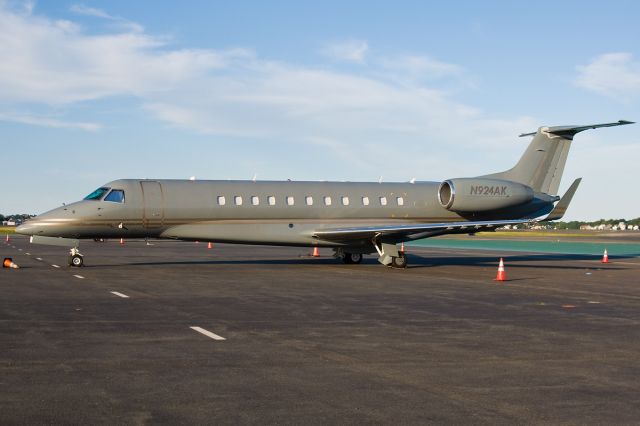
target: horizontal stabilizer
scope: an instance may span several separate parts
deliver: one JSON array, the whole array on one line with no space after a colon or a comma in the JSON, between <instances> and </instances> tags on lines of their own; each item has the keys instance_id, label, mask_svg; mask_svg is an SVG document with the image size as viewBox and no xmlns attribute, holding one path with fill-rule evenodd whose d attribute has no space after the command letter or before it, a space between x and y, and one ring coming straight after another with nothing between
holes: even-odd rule
<instances>
[{"instance_id":1,"label":"horizontal stabilizer","mask_svg":"<svg viewBox=\"0 0 640 426\"><path fill-rule=\"evenodd\" d=\"M550 213L544 218L540 221L550 221L557 220L561 219L564 215L578 187L581 182L581 178L577 178L572 184L556 205Z\"/></svg>"},{"instance_id":2,"label":"horizontal stabilizer","mask_svg":"<svg viewBox=\"0 0 640 426\"><path fill-rule=\"evenodd\" d=\"M610 127L631 124L635 123L630 121L624 120L620 120L616 122L596 124L579 126L558 126L554 127L542 128L545 132L549 133L566 138L567 139L572 139L574 135L578 133L586 130L599 128L604 127ZM531 132L519 135L520 137L527 136L533 136L538 132Z\"/></svg>"}]
</instances>

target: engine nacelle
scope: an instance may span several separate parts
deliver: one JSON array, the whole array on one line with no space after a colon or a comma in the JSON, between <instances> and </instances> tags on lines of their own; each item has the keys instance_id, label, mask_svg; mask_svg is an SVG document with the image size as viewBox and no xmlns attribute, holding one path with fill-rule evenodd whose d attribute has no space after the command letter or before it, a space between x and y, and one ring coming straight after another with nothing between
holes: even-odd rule
<instances>
[{"instance_id":1,"label":"engine nacelle","mask_svg":"<svg viewBox=\"0 0 640 426\"><path fill-rule=\"evenodd\" d=\"M438 190L438 199L441 205L448 210L456 212L482 212L502 209L524 204L532 200L535 194L532 188L522 184L506 180L479 178L456 178L443 181Z\"/></svg>"}]
</instances>

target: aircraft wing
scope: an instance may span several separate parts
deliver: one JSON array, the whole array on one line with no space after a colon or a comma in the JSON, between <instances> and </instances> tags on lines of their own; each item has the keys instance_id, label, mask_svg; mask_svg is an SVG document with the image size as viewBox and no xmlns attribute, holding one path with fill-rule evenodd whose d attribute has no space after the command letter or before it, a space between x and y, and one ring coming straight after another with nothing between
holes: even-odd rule
<instances>
[{"instance_id":1,"label":"aircraft wing","mask_svg":"<svg viewBox=\"0 0 640 426\"><path fill-rule=\"evenodd\" d=\"M518 219L512 220L478 221L473 221L395 225L372 226L362 227L330 228L315 231L313 236L322 240L347 243L351 241L364 240L371 241L372 239L393 242L407 241L448 234L463 233L472 233L484 231L492 231L500 227L508 225L516 225L537 222L558 220L562 218L568 207L581 181L581 178L575 180L553 209L544 217Z\"/></svg>"},{"instance_id":2,"label":"aircraft wing","mask_svg":"<svg viewBox=\"0 0 640 426\"><path fill-rule=\"evenodd\" d=\"M370 240L372 239L398 242L418 239L447 234L458 233L473 233L483 231L490 231L503 226L530 223L531 219L515 220L475 221L397 225L338 228L323 229L314 232L313 236L321 240L345 242L357 240Z\"/></svg>"}]
</instances>

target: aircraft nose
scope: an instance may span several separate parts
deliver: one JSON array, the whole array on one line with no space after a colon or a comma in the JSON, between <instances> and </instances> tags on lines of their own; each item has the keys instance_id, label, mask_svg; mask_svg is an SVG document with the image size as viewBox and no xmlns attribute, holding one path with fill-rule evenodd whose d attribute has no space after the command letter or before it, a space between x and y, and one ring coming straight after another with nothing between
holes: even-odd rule
<instances>
[{"instance_id":1,"label":"aircraft nose","mask_svg":"<svg viewBox=\"0 0 640 426\"><path fill-rule=\"evenodd\" d=\"M31 224L27 223L23 223L23 224L16 227L15 232L19 234L29 235L33 235L35 232L35 228L36 227Z\"/></svg>"}]
</instances>

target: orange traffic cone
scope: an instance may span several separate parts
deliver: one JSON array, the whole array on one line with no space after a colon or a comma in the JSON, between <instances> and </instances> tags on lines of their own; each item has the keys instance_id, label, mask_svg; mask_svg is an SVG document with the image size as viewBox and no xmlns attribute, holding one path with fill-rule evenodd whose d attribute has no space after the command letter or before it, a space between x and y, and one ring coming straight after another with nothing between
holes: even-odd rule
<instances>
[{"instance_id":1,"label":"orange traffic cone","mask_svg":"<svg viewBox=\"0 0 640 426\"><path fill-rule=\"evenodd\" d=\"M503 258L500 258L500 259L497 276L496 275L495 281L506 281L506 277L504 265Z\"/></svg>"},{"instance_id":2,"label":"orange traffic cone","mask_svg":"<svg viewBox=\"0 0 640 426\"><path fill-rule=\"evenodd\" d=\"M10 237L8 233L6 236L5 242L6 241L7 243L10 242Z\"/></svg>"},{"instance_id":3,"label":"orange traffic cone","mask_svg":"<svg viewBox=\"0 0 640 426\"><path fill-rule=\"evenodd\" d=\"M213 245L211 242L208 242L207 248L210 249L212 249Z\"/></svg>"},{"instance_id":4,"label":"orange traffic cone","mask_svg":"<svg viewBox=\"0 0 640 426\"><path fill-rule=\"evenodd\" d=\"M402 253L406 252L405 251L404 244L402 241L401 246L399 252Z\"/></svg>"},{"instance_id":5,"label":"orange traffic cone","mask_svg":"<svg viewBox=\"0 0 640 426\"><path fill-rule=\"evenodd\" d=\"M12 261L12 258L4 258L3 265L4 269L5 268L19 269L19 266Z\"/></svg>"},{"instance_id":6,"label":"orange traffic cone","mask_svg":"<svg viewBox=\"0 0 640 426\"><path fill-rule=\"evenodd\" d=\"M124 240L125 239L121 238L119 243L122 245L124 245Z\"/></svg>"},{"instance_id":7,"label":"orange traffic cone","mask_svg":"<svg viewBox=\"0 0 640 426\"><path fill-rule=\"evenodd\" d=\"M606 248L604 251L603 257L601 261L601 263L609 263L608 253Z\"/></svg>"},{"instance_id":8,"label":"orange traffic cone","mask_svg":"<svg viewBox=\"0 0 640 426\"><path fill-rule=\"evenodd\" d=\"M317 246L315 246L313 250L312 256L315 257L319 257L319 250Z\"/></svg>"}]
</instances>

